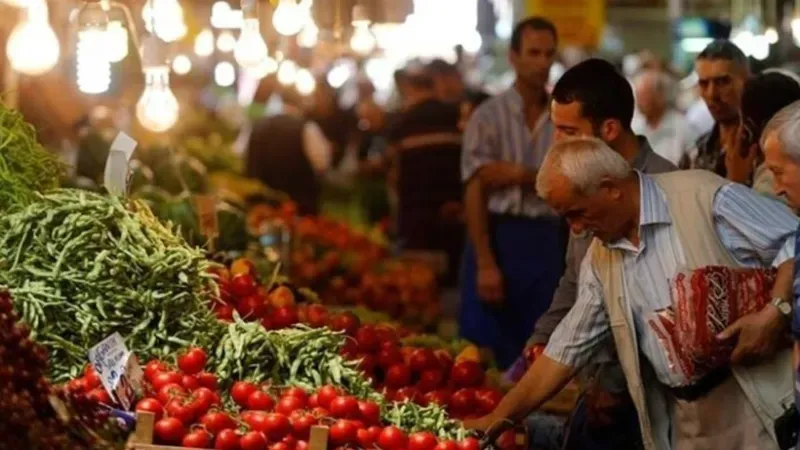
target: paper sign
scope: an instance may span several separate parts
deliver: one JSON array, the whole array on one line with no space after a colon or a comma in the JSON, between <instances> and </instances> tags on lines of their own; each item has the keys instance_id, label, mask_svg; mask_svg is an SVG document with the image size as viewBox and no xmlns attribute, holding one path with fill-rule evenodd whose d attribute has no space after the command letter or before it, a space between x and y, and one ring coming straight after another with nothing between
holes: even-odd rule
<instances>
[{"instance_id":1,"label":"paper sign","mask_svg":"<svg viewBox=\"0 0 800 450\"><path fill-rule=\"evenodd\" d=\"M128 160L126 154L122 151L112 149L109 153L104 173L104 185L110 194L116 196L121 196L128 193Z\"/></svg>"},{"instance_id":2,"label":"paper sign","mask_svg":"<svg viewBox=\"0 0 800 450\"><path fill-rule=\"evenodd\" d=\"M114 140L111 145L111 151L120 151L124 153L126 157L126 160L130 160L138 144L139 143L123 132L119 132Z\"/></svg>"},{"instance_id":3,"label":"paper sign","mask_svg":"<svg viewBox=\"0 0 800 450\"><path fill-rule=\"evenodd\" d=\"M102 385L112 398L126 410L130 410L135 403L138 392L141 392L143 373L136 357L127 348L122 337L117 332L110 336L89 350L89 360L100 378Z\"/></svg>"},{"instance_id":4,"label":"paper sign","mask_svg":"<svg viewBox=\"0 0 800 450\"><path fill-rule=\"evenodd\" d=\"M195 203L201 234L210 239L215 238L219 236L219 229L217 213L217 201L213 196L207 195L197 195L195 198Z\"/></svg>"}]
</instances>

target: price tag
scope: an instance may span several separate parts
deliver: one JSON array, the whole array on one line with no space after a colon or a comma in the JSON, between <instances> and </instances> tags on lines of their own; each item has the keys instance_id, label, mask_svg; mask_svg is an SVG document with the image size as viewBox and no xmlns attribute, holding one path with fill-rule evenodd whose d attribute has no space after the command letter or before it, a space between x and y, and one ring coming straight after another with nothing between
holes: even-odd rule
<instances>
[{"instance_id":1,"label":"price tag","mask_svg":"<svg viewBox=\"0 0 800 450\"><path fill-rule=\"evenodd\" d=\"M121 335L114 333L89 350L89 360L100 378L104 388L114 400L126 410L130 410L133 406L142 387L143 373L136 357L127 348Z\"/></svg>"},{"instance_id":2,"label":"price tag","mask_svg":"<svg viewBox=\"0 0 800 450\"><path fill-rule=\"evenodd\" d=\"M114 196L121 196L128 193L128 160L124 152L112 149L109 153L104 173L104 184L109 193Z\"/></svg>"},{"instance_id":3,"label":"price tag","mask_svg":"<svg viewBox=\"0 0 800 450\"><path fill-rule=\"evenodd\" d=\"M213 196L207 195L197 195L195 198L195 204L201 233L209 239L215 238L219 236L219 227L217 213L217 201Z\"/></svg>"},{"instance_id":4,"label":"price tag","mask_svg":"<svg viewBox=\"0 0 800 450\"><path fill-rule=\"evenodd\" d=\"M126 160L130 160L138 144L135 140L123 132L119 132L114 140L111 145L111 151L120 151L124 153L126 157Z\"/></svg>"}]
</instances>

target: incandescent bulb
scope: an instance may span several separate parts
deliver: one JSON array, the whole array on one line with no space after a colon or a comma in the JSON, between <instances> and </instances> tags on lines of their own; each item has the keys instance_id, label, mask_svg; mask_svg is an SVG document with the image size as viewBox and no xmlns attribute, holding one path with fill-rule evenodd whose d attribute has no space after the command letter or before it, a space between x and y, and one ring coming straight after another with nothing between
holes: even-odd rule
<instances>
[{"instance_id":1,"label":"incandescent bulb","mask_svg":"<svg viewBox=\"0 0 800 450\"><path fill-rule=\"evenodd\" d=\"M764 35L766 39L769 44L773 45L777 43L779 39L779 36L777 31L774 27L770 27L765 30Z\"/></svg>"},{"instance_id":2,"label":"incandescent bulb","mask_svg":"<svg viewBox=\"0 0 800 450\"><path fill-rule=\"evenodd\" d=\"M273 25L278 33L285 36L292 36L300 32L309 19L308 12L306 8L297 4L294 0L279 0L278 6L273 13Z\"/></svg>"},{"instance_id":3,"label":"incandescent bulb","mask_svg":"<svg viewBox=\"0 0 800 450\"><path fill-rule=\"evenodd\" d=\"M112 21L108 23L107 31L108 55L109 62L119 62L126 58L129 53L129 42L127 29L126 29L121 21Z\"/></svg>"},{"instance_id":4,"label":"incandescent bulb","mask_svg":"<svg viewBox=\"0 0 800 450\"><path fill-rule=\"evenodd\" d=\"M316 80L311 72L307 69L303 68L303 69L298 70L296 76L295 87L300 94L306 96L312 94L316 88Z\"/></svg>"},{"instance_id":5,"label":"incandescent bulb","mask_svg":"<svg viewBox=\"0 0 800 450\"><path fill-rule=\"evenodd\" d=\"M280 65L278 70L277 77L279 83L285 86L289 86L295 82L298 69L296 63L290 60L284 60Z\"/></svg>"},{"instance_id":6,"label":"incandescent bulb","mask_svg":"<svg viewBox=\"0 0 800 450\"><path fill-rule=\"evenodd\" d=\"M174 42L184 37L187 32L187 28L184 19L184 12L177 0L147 0L142 12L142 16L146 29L166 42Z\"/></svg>"},{"instance_id":7,"label":"incandescent bulb","mask_svg":"<svg viewBox=\"0 0 800 450\"><path fill-rule=\"evenodd\" d=\"M217 64L214 71L214 78L216 84L222 87L228 87L232 86L235 82L236 78L236 70L234 66L230 62L224 61Z\"/></svg>"},{"instance_id":8,"label":"incandescent bulb","mask_svg":"<svg viewBox=\"0 0 800 450\"><path fill-rule=\"evenodd\" d=\"M145 89L136 107L136 116L142 126L148 130L159 133L169 130L177 122L179 114L179 105L177 99L170 89L169 84L169 68L165 66L157 66L144 69L145 75Z\"/></svg>"},{"instance_id":9,"label":"incandescent bulb","mask_svg":"<svg viewBox=\"0 0 800 450\"><path fill-rule=\"evenodd\" d=\"M176 74L181 75L186 75L191 71L192 67L192 62L190 58L186 55L182 54L177 54L172 62L172 69Z\"/></svg>"},{"instance_id":10,"label":"incandescent bulb","mask_svg":"<svg viewBox=\"0 0 800 450\"><path fill-rule=\"evenodd\" d=\"M238 64L246 69L254 68L268 56L268 51L267 46L260 32L260 26L258 18L245 19L241 33L234 50L234 56Z\"/></svg>"},{"instance_id":11,"label":"incandescent bulb","mask_svg":"<svg viewBox=\"0 0 800 450\"><path fill-rule=\"evenodd\" d=\"M261 79L271 74L275 73L278 69L278 64L276 60L268 56L256 66L252 68L246 69L247 75L256 79Z\"/></svg>"},{"instance_id":12,"label":"incandescent bulb","mask_svg":"<svg viewBox=\"0 0 800 450\"><path fill-rule=\"evenodd\" d=\"M95 28L90 28L79 31L76 56L76 74L77 84L80 91L87 94L100 94L108 91L111 83L111 64L107 57L107 33L101 29Z\"/></svg>"},{"instance_id":13,"label":"incandescent bulb","mask_svg":"<svg viewBox=\"0 0 800 450\"><path fill-rule=\"evenodd\" d=\"M303 29L298 36L298 45L304 48L312 48L317 44L318 40L319 29L318 28L313 20L309 20L306 25Z\"/></svg>"},{"instance_id":14,"label":"incandescent bulb","mask_svg":"<svg viewBox=\"0 0 800 450\"><path fill-rule=\"evenodd\" d=\"M233 34L229 31L224 31L218 36L216 45L218 50L224 53L228 53L234 50L236 46L236 39Z\"/></svg>"},{"instance_id":15,"label":"incandescent bulb","mask_svg":"<svg viewBox=\"0 0 800 450\"><path fill-rule=\"evenodd\" d=\"M361 55L368 55L375 49L376 41L369 28L369 22L363 21L353 22L354 32L350 41L351 48L357 53Z\"/></svg>"},{"instance_id":16,"label":"incandescent bulb","mask_svg":"<svg viewBox=\"0 0 800 450\"><path fill-rule=\"evenodd\" d=\"M42 1L30 3L27 10L26 18L15 27L7 40L6 51L12 67L16 71L28 75L41 75L52 69L57 64L60 54L60 45L55 33L49 24L46 4Z\"/></svg>"},{"instance_id":17,"label":"incandescent bulb","mask_svg":"<svg viewBox=\"0 0 800 450\"><path fill-rule=\"evenodd\" d=\"M214 34L211 29L205 28L196 36L194 44L194 50L195 54L201 57L207 57L213 54L215 46L214 38Z\"/></svg>"}]
</instances>

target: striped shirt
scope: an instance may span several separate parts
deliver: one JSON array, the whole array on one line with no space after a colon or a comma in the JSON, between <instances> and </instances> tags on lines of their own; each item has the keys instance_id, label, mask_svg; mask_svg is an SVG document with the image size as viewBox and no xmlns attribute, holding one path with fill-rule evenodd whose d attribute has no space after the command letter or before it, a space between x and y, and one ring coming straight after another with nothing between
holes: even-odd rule
<instances>
[{"instance_id":1,"label":"striped shirt","mask_svg":"<svg viewBox=\"0 0 800 450\"><path fill-rule=\"evenodd\" d=\"M501 161L519 164L531 170L538 170L542 163L552 142L554 128L549 118L549 111L544 112L533 131L529 127L525 117L522 98L516 89L513 87L506 92L487 101L476 110L465 131L462 146L462 178L466 183L484 164ZM504 189L494 191L489 195L488 209L491 213L518 215L533 217L551 215L555 214L536 194L533 189L524 189L519 186L512 186Z\"/></svg>"},{"instance_id":2,"label":"striped shirt","mask_svg":"<svg viewBox=\"0 0 800 450\"><path fill-rule=\"evenodd\" d=\"M654 313L672 306L669 280L685 263L684 253L674 228L664 193L652 178L640 173L640 244L638 248L625 238L606 246L619 250L623 252L623 289L633 312L633 318L640 349L650 362L661 382L672 387L688 385L688 381L679 369L670 365L668 356L657 335L647 323ZM722 244L742 267L776 266L795 257L795 231L798 227L798 220L790 210L781 203L759 195L750 189L739 184L731 183L724 186L717 192L713 204L715 228ZM604 305L602 286L588 256L582 263L579 278L579 290L576 304L554 332L545 351L550 358L572 367L581 367L589 362L612 333Z\"/></svg>"}]
</instances>

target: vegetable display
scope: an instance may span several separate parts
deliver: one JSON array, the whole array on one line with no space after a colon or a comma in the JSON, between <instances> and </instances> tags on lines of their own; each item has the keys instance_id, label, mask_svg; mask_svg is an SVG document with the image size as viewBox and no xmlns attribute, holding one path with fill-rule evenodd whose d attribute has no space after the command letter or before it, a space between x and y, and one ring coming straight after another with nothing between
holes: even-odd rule
<instances>
[{"instance_id":1,"label":"vegetable display","mask_svg":"<svg viewBox=\"0 0 800 450\"><path fill-rule=\"evenodd\" d=\"M22 114L5 106L0 103L0 213L17 209L36 201L36 192L45 192L56 188L63 172L63 166L55 155L48 152L37 142L36 133L34 127L24 121Z\"/></svg>"},{"instance_id":2,"label":"vegetable display","mask_svg":"<svg viewBox=\"0 0 800 450\"><path fill-rule=\"evenodd\" d=\"M37 202L18 212L0 217L0 284L9 288L24 319L32 328L36 339L50 350L51 376L58 381L74 376L82 369L88 349L115 330L125 336L131 350L142 357L164 356L190 344L205 345L216 343L224 330L210 312L209 299L216 286L207 272L210 264L199 250L191 248L169 228L161 224L144 205L133 202L129 209L122 200L81 191L61 190L40 197Z\"/></svg>"}]
</instances>

